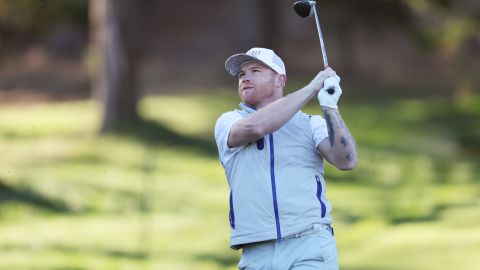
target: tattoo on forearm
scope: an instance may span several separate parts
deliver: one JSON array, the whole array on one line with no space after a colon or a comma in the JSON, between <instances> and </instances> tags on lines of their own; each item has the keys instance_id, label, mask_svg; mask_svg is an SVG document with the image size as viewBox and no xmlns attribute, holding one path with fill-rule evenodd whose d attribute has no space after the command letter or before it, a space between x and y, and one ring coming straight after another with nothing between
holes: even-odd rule
<instances>
[{"instance_id":1,"label":"tattoo on forearm","mask_svg":"<svg viewBox=\"0 0 480 270\"><path fill-rule=\"evenodd\" d=\"M339 112L337 111L330 111L327 109L323 109L323 113L325 118L329 139L330 145L333 147L342 147L336 149L340 150L341 149L343 157L348 162L352 161L356 156L357 147L356 143L347 126L344 122ZM335 146L334 145L337 140L338 144L339 145ZM338 138L334 138L336 134ZM338 131L337 134L334 132Z\"/></svg>"},{"instance_id":2,"label":"tattoo on forearm","mask_svg":"<svg viewBox=\"0 0 480 270\"><path fill-rule=\"evenodd\" d=\"M335 133L334 133L332 121L331 116L326 110L324 110L324 114L327 126L328 135L329 137L330 145L333 146L334 142L334 137Z\"/></svg>"},{"instance_id":3,"label":"tattoo on forearm","mask_svg":"<svg viewBox=\"0 0 480 270\"><path fill-rule=\"evenodd\" d=\"M337 124L343 129L345 129L346 124L345 126L343 119L338 111L337 110L334 114L335 116L336 121L337 119Z\"/></svg>"},{"instance_id":4,"label":"tattoo on forearm","mask_svg":"<svg viewBox=\"0 0 480 270\"><path fill-rule=\"evenodd\" d=\"M346 147L348 144L347 138L346 140L345 137L342 136L340 142L343 146L344 147Z\"/></svg>"}]
</instances>

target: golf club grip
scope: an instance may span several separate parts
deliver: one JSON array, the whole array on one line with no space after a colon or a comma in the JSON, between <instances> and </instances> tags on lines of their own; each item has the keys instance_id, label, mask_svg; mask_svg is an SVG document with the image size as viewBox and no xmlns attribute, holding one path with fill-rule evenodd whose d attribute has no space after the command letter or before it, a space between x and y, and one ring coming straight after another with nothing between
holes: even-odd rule
<instances>
[{"instance_id":1,"label":"golf club grip","mask_svg":"<svg viewBox=\"0 0 480 270\"><path fill-rule=\"evenodd\" d=\"M326 91L328 94L333 95L335 92L335 87L331 86L333 87L329 87ZM328 68L329 68L328 61L327 63L325 58L324 57L325 69Z\"/></svg>"}]
</instances>

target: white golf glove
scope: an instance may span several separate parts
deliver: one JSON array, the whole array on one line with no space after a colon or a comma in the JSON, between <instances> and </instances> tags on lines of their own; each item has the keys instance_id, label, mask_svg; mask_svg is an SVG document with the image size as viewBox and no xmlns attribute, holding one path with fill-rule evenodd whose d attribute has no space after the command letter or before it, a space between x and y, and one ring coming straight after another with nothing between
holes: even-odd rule
<instances>
[{"instance_id":1,"label":"white golf glove","mask_svg":"<svg viewBox=\"0 0 480 270\"><path fill-rule=\"evenodd\" d=\"M324 80L324 86L319 92L317 97L321 106L323 106L336 109L338 108L337 103L342 93L342 90L339 84L340 80L339 76L335 75ZM333 89L335 91L331 94L327 92L333 91Z\"/></svg>"}]
</instances>

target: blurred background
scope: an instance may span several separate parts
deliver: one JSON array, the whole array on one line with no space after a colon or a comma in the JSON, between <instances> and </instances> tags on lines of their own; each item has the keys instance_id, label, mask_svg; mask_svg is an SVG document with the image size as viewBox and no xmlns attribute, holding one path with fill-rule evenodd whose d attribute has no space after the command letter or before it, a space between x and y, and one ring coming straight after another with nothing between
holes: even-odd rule
<instances>
[{"instance_id":1,"label":"blurred background","mask_svg":"<svg viewBox=\"0 0 480 270\"><path fill-rule=\"evenodd\" d=\"M287 65L287 92L292 92L308 83L323 67L314 19L300 19L292 9L293 1L247 0L162 1L154 0L0 0L0 207L0 269L235 269L240 253L229 249L228 186L217 155L213 134L214 122L223 112L237 108L236 79L227 75L223 65L227 57L255 46L273 48ZM327 164L328 195L334 207L334 221L342 270L406 269L480 269L480 235L480 2L475 0L321 0L319 12L330 64L342 78L344 93L340 102L341 113L358 142L360 162L354 171L342 172ZM320 114L317 102L312 100L303 110L308 113Z\"/></svg>"}]
</instances>

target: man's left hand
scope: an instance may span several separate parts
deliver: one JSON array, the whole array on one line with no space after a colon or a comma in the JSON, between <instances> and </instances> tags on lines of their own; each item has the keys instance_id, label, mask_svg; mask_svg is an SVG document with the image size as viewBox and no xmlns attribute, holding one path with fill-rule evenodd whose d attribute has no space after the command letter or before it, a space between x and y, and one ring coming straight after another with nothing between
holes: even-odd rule
<instances>
[{"instance_id":1,"label":"man's left hand","mask_svg":"<svg viewBox=\"0 0 480 270\"><path fill-rule=\"evenodd\" d=\"M317 95L320 105L321 106L337 109L338 108L337 103L342 93L342 90L339 84L340 80L339 76L335 75L324 80L324 85ZM332 95L328 91L333 91Z\"/></svg>"}]
</instances>

